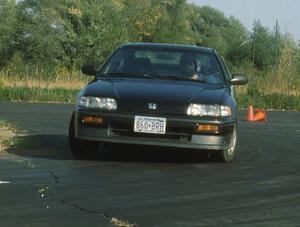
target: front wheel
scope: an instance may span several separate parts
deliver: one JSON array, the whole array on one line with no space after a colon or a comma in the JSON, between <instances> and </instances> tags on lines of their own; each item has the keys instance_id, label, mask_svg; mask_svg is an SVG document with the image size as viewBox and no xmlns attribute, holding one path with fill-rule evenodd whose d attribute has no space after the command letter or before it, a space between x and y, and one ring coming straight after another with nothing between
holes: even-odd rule
<instances>
[{"instance_id":1,"label":"front wheel","mask_svg":"<svg viewBox=\"0 0 300 227\"><path fill-rule=\"evenodd\" d=\"M99 142L79 139L75 137L75 117L73 112L69 125L69 146L72 153L76 158L81 159L91 159L95 158L96 155L99 150L103 148L103 144Z\"/></svg>"},{"instance_id":2,"label":"front wheel","mask_svg":"<svg viewBox=\"0 0 300 227\"><path fill-rule=\"evenodd\" d=\"M210 151L210 156L212 159L213 160L219 162L229 162L233 160L236 154L237 133L237 126L235 123L233 131L230 137L230 144L229 148L221 150L214 151Z\"/></svg>"}]
</instances>

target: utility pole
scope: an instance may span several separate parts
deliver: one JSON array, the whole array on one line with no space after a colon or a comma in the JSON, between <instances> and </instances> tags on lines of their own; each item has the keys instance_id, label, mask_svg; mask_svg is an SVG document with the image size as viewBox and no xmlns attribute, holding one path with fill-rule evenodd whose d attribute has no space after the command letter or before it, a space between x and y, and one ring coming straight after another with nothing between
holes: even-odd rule
<instances>
[{"instance_id":1,"label":"utility pole","mask_svg":"<svg viewBox=\"0 0 300 227\"><path fill-rule=\"evenodd\" d=\"M254 69L255 67L255 54L256 48L255 47L255 43L253 44L252 55L252 63Z\"/></svg>"}]
</instances>

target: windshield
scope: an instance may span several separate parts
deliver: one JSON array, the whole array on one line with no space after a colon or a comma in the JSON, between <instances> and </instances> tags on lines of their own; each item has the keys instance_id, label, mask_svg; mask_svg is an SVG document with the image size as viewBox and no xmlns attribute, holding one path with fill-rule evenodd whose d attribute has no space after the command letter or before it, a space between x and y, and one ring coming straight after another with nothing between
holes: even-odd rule
<instances>
[{"instance_id":1,"label":"windshield","mask_svg":"<svg viewBox=\"0 0 300 227\"><path fill-rule=\"evenodd\" d=\"M125 77L133 76L136 77L149 77L157 79L188 80L199 81L214 84L224 84L225 82L223 72L217 58L214 54L182 50L160 49L141 47L137 48L123 48L117 51L109 60L105 65L101 72L101 75Z\"/></svg>"}]
</instances>

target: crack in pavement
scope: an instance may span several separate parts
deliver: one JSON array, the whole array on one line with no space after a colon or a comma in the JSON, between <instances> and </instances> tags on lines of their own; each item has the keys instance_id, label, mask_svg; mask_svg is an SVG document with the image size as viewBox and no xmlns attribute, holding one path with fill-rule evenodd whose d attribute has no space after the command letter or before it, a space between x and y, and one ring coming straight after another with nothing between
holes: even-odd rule
<instances>
[{"instance_id":1,"label":"crack in pavement","mask_svg":"<svg viewBox=\"0 0 300 227\"><path fill-rule=\"evenodd\" d=\"M89 214L93 214L101 216L114 225L118 227L133 227L138 225L135 223L132 224L127 221L124 221L117 218L109 215L104 212L87 209L80 206L74 203L69 202L65 200L59 199L55 197L47 195L46 194L47 190L51 189L50 188L49 186L46 186L38 190L39 193L42 198L48 198L52 200L68 206L74 208L78 210ZM44 171L46 172L51 176L55 183L56 184L60 184L59 177L51 171L47 170L49 171ZM47 209L51 208L48 205L47 204Z\"/></svg>"},{"instance_id":2,"label":"crack in pavement","mask_svg":"<svg viewBox=\"0 0 300 227\"><path fill-rule=\"evenodd\" d=\"M56 175L51 171L45 171L48 173L52 176L56 184L57 184L61 183L59 181L59 177Z\"/></svg>"},{"instance_id":3,"label":"crack in pavement","mask_svg":"<svg viewBox=\"0 0 300 227\"><path fill-rule=\"evenodd\" d=\"M87 209L79 206L76 204L70 203L64 200L55 200L66 205L70 206L83 212L91 214L95 214L103 217L111 223L115 225L115 226L122 227L133 227L138 225L135 223L132 224L127 221L120 220L114 217L110 216L103 212L96 211Z\"/></svg>"},{"instance_id":4,"label":"crack in pavement","mask_svg":"<svg viewBox=\"0 0 300 227\"><path fill-rule=\"evenodd\" d=\"M48 198L52 200L68 206L76 209L86 213L98 215L103 217L109 222L115 226L120 227L133 227L138 225L135 223L132 224L127 221L124 221L117 218L109 215L104 212L87 209L80 206L74 203L69 202L52 196L46 195L47 192L51 187L47 185L37 190L39 194L43 199L44 199ZM34 164L32 159L22 158L16 155L12 155L8 157L1 157L1 159L7 160L21 164L26 166L37 171L43 172L48 174L55 183L57 185L61 183L60 179L53 171L47 170L43 170ZM6 184L11 183L8 181L2 181L1 179L0 184ZM51 208L50 207L47 203L47 209Z\"/></svg>"}]
</instances>

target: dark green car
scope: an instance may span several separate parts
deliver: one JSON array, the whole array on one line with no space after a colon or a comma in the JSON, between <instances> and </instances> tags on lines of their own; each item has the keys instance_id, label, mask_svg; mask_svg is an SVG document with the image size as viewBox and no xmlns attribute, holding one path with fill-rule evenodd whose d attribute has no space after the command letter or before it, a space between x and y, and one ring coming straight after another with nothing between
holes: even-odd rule
<instances>
[{"instance_id":1,"label":"dark green car","mask_svg":"<svg viewBox=\"0 0 300 227\"><path fill-rule=\"evenodd\" d=\"M206 48L189 45L137 43L130 43L120 47L111 55L103 66L99 69L92 65L85 65L82 70L85 74L95 76L94 80L81 90L77 97L76 106L70 122L69 141L72 153L79 158L91 158L102 149L105 143L135 144L174 147L190 149L198 149L200 153L209 151L211 157L219 161L227 162L232 160L236 154L237 128L237 105L233 95L232 85L247 84L247 78L242 75L231 75L220 57L214 49Z\"/></svg>"}]
</instances>

